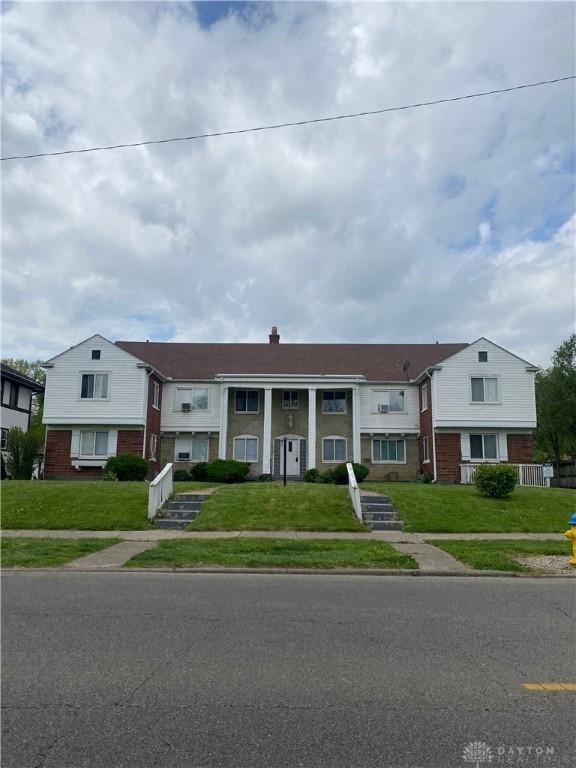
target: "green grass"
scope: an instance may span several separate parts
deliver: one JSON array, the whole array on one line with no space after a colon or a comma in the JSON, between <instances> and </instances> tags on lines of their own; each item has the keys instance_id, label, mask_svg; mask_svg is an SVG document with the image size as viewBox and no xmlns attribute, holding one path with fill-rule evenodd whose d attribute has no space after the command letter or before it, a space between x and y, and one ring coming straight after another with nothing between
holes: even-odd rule
<instances>
[{"instance_id":1,"label":"green grass","mask_svg":"<svg viewBox=\"0 0 576 768\"><path fill-rule=\"evenodd\" d=\"M516 540L497 541L491 540L478 540L474 541L458 540L440 540L435 539L428 542L452 555L474 569L483 570L520 571L530 571L534 570L520 564L515 558L519 557L543 555L564 555L568 561L570 547L568 542L556 541Z\"/></svg>"},{"instance_id":2,"label":"green grass","mask_svg":"<svg viewBox=\"0 0 576 768\"><path fill-rule=\"evenodd\" d=\"M1 561L2 567L42 567L59 566L75 559L106 548L114 544L119 543L119 539L65 539L31 538L19 537L15 538L4 538L1 542Z\"/></svg>"},{"instance_id":3,"label":"green grass","mask_svg":"<svg viewBox=\"0 0 576 768\"><path fill-rule=\"evenodd\" d=\"M2 503L1 525L5 529L49 529L102 530L142 530L150 527L147 520L148 485L143 482L65 481L11 481L1 483ZM175 492L212 486L207 483L175 483Z\"/></svg>"},{"instance_id":4,"label":"green grass","mask_svg":"<svg viewBox=\"0 0 576 768\"><path fill-rule=\"evenodd\" d=\"M363 489L374 490L389 496L404 522L407 531L444 532L449 533L470 532L563 532L567 526L567 521L576 508L576 493L568 489L554 489L517 487L509 499L505 500L487 498L480 495L474 486L456 485L435 485L415 483L367 483L362 484Z\"/></svg>"},{"instance_id":5,"label":"green grass","mask_svg":"<svg viewBox=\"0 0 576 768\"><path fill-rule=\"evenodd\" d=\"M189 530L287 530L310 531L365 531L353 514L346 487L300 483L290 483L285 487L278 483L263 483L249 483L219 488L204 505L196 520L189 526Z\"/></svg>"},{"instance_id":6,"label":"green grass","mask_svg":"<svg viewBox=\"0 0 576 768\"><path fill-rule=\"evenodd\" d=\"M386 543L378 541L268 539L267 539L245 539L189 540L173 540L160 542L155 549L145 551L128 561L127 567L188 567L211 566L247 567L318 568L417 568L417 564L411 557L399 553Z\"/></svg>"}]
</instances>

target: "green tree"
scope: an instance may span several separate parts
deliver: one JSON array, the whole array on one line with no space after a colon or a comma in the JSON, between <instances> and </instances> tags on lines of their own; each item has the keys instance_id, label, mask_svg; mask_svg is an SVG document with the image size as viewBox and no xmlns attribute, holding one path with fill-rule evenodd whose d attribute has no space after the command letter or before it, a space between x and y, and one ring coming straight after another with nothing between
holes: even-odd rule
<instances>
[{"instance_id":1,"label":"green tree","mask_svg":"<svg viewBox=\"0 0 576 768\"><path fill-rule=\"evenodd\" d=\"M536 379L536 398L538 426L535 435L535 447L544 459L551 460L558 464L564 454L576 455L576 334L574 334L557 348L554 354L551 367L537 374Z\"/></svg>"},{"instance_id":2,"label":"green tree","mask_svg":"<svg viewBox=\"0 0 576 768\"><path fill-rule=\"evenodd\" d=\"M18 427L13 427L8 430L6 442L7 459L6 460L6 469L8 476L12 479L23 480L27 480L31 479L35 461L39 455L42 445L42 435L35 431L29 430L27 433Z\"/></svg>"}]
</instances>

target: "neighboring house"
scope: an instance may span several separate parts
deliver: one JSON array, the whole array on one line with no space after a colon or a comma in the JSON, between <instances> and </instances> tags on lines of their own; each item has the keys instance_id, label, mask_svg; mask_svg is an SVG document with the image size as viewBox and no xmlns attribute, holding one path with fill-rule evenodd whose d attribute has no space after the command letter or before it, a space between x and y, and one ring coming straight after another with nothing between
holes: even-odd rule
<instances>
[{"instance_id":1,"label":"neighboring house","mask_svg":"<svg viewBox=\"0 0 576 768\"><path fill-rule=\"evenodd\" d=\"M113 344L97 334L45 363L47 375L44 416L47 427L45 478L98 476L108 456L132 451L149 460L151 477L170 461L183 468L219 457L249 462L251 475L282 473L285 443L287 474L300 477L308 467L324 470L349 459L367 465L372 479L411 480L422 472L441 482L459 482L462 465L472 462L532 463L532 431L536 425L534 377L537 368L483 337L470 344L282 344L274 327L267 344L165 343L120 341Z\"/></svg>"},{"instance_id":2,"label":"neighboring house","mask_svg":"<svg viewBox=\"0 0 576 768\"><path fill-rule=\"evenodd\" d=\"M44 391L44 386L2 362L0 366L1 390L1 449L6 448L6 438L8 431L11 427L19 427L26 432L29 427L33 402L33 396Z\"/></svg>"}]
</instances>

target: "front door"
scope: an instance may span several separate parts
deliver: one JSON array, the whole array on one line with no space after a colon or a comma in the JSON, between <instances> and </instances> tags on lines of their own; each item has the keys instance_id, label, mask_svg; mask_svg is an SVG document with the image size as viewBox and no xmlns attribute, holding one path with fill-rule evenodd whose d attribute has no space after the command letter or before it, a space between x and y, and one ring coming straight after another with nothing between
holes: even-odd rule
<instances>
[{"instance_id":1,"label":"front door","mask_svg":"<svg viewBox=\"0 0 576 768\"><path fill-rule=\"evenodd\" d=\"M300 473L300 468L299 464L300 460L300 440L292 438L282 438L280 445L280 474L283 475L284 471L284 447L286 444L286 474L290 476L298 476Z\"/></svg>"}]
</instances>

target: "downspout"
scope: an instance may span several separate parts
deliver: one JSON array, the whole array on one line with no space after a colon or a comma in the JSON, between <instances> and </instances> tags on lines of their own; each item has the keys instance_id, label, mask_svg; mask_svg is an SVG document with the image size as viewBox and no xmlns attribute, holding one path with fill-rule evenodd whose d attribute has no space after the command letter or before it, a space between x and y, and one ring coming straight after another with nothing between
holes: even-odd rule
<instances>
[{"instance_id":1,"label":"downspout","mask_svg":"<svg viewBox=\"0 0 576 768\"><path fill-rule=\"evenodd\" d=\"M435 435L434 420L433 394L432 376L427 368L425 372L428 377L430 382L430 397L429 406L431 409L431 420L433 457L433 478L432 483L437 483L437 459Z\"/></svg>"}]
</instances>

